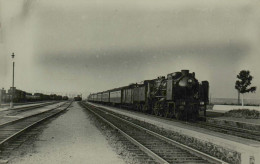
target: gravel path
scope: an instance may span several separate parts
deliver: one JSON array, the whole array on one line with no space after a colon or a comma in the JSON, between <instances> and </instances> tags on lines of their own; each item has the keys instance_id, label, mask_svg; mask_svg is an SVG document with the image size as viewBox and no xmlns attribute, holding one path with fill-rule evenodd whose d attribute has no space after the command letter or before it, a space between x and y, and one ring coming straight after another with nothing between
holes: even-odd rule
<instances>
[{"instance_id":1,"label":"gravel path","mask_svg":"<svg viewBox=\"0 0 260 164\"><path fill-rule=\"evenodd\" d=\"M88 116L83 110L77 103L73 103L73 104L69 111L50 122L51 123L46 124L47 126L38 137L34 141L30 141L30 145L23 145L14 153L11 156L8 163L30 164L63 163L61 164L67 163L102 164L118 164L125 163L112 149L105 138L101 133L95 126L90 123Z\"/></svg>"}]
</instances>

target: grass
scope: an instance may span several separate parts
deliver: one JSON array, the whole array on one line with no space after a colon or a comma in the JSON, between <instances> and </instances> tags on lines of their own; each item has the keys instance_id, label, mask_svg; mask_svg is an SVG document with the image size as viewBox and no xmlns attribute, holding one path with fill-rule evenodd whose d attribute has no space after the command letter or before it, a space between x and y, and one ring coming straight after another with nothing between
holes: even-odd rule
<instances>
[{"instance_id":1,"label":"grass","mask_svg":"<svg viewBox=\"0 0 260 164\"><path fill-rule=\"evenodd\" d=\"M232 117L240 118L255 119L259 119L260 117L260 112L256 110L242 109L233 109L235 110L231 110L225 113L225 116Z\"/></svg>"}]
</instances>

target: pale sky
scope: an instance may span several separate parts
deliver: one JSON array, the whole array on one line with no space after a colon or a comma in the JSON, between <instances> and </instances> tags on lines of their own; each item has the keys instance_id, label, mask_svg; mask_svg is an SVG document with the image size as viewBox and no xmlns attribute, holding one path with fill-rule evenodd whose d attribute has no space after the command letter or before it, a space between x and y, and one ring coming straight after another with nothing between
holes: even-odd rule
<instances>
[{"instance_id":1,"label":"pale sky","mask_svg":"<svg viewBox=\"0 0 260 164\"><path fill-rule=\"evenodd\" d=\"M237 98L237 93L234 87L236 76L242 69L250 70L254 77L253 85L257 86L257 93L249 94L245 98L260 98L260 67L259 63L260 59L260 5L258 0L239 0L235 1L227 0L165 0L161 1L155 0L38 0L0 0L0 87L9 88L12 80L11 53L15 52L15 86L20 89L32 92L40 91L48 93L53 92L64 94L69 93L82 93L86 95L90 93L106 90L157 77L186 68L195 73L199 81L208 80L210 84L210 92L212 97L223 98Z\"/></svg>"}]
</instances>

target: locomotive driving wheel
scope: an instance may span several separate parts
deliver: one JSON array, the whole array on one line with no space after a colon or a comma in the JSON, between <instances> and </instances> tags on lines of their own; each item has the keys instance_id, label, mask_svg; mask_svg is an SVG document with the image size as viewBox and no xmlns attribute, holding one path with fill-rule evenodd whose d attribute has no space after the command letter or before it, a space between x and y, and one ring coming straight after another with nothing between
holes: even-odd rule
<instances>
[{"instance_id":1,"label":"locomotive driving wheel","mask_svg":"<svg viewBox=\"0 0 260 164\"><path fill-rule=\"evenodd\" d=\"M175 113L175 116L177 120L182 120L183 118L183 117L182 113L179 111Z\"/></svg>"},{"instance_id":2,"label":"locomotive driving wheel","mask_svg":"<svg viewBox=\"0 0 260 164\"><path fill-rule=\"evenodd\" d=\"M142 112L147 112L148 111L148 107L144 104L143 103L141 110L142 108Z\"/></svg>"},{"instance_id":3,"label":"locomotive driving wheel","mask_svg":"<svg viewBox=\"0 0 260 164\"><path fill-rule=\"evenodd\" d=\"M175 112L175 118L178 120L182 120L184 116L183 112L185 111L180 108L185 108L182 106L178 106Z\"/></svg>"},{"instance_id":4,"label":"locomotive driving wheel","mask_svg":"<svg viewBox=\"0 0 260 164\"><path fill-rule=\"evenodd\" d=\"M137 111L138 111L138 104L135 104L134 106L134 110Z\"/></svg>"},{"instance_id":5,"label":"locomotive driving wheel","mask_svg":"<svg viewBox=\"0 0 260 164\"><path fill-rule=\"evenodd\" d=\"M158 116L162 116L163 115L162 108L160 103L156 102L153 107L153 111L154 115Z\"/></svg>"},{"instance_id":6,"label":"locomotive driving wheel","mask_svg":"<svg viewBox=\"0 0 260 164\"><path fill-rule=\"evenodd\" d=\"M164 109L164 117L168 118L172 118L174 114L172 109L171 108L166 106Z\"/></svg>"}]
</instances>

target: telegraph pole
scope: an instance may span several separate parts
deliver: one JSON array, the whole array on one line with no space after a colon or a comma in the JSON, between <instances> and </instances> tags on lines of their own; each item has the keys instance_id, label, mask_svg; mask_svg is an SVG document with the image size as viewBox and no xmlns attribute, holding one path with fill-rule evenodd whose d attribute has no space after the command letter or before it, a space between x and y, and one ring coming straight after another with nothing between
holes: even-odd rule
<instances>
[{"instance_id":1,"label":"telegraph pole","mask_svg":"<svg viewBox=\"0 0 260 164\"><path fill-rule=\"evenodd\" d=\"M14 68L15 64L14 59L15 56L13 52L11 56L13 60L13 71L12 84L12 93L10 105L10 108L13 108L14 92Z\"/></svg>"},{"instance_id":2,"label":"telegraph pole","mask_svg":"<svg viewBox=\"0 0 260 164\"><path fill-rule=\"evenodd\" d=\"M0 88L0 107L1 109L2 99L2 90Z\"/></svg>"}]
</instances>

